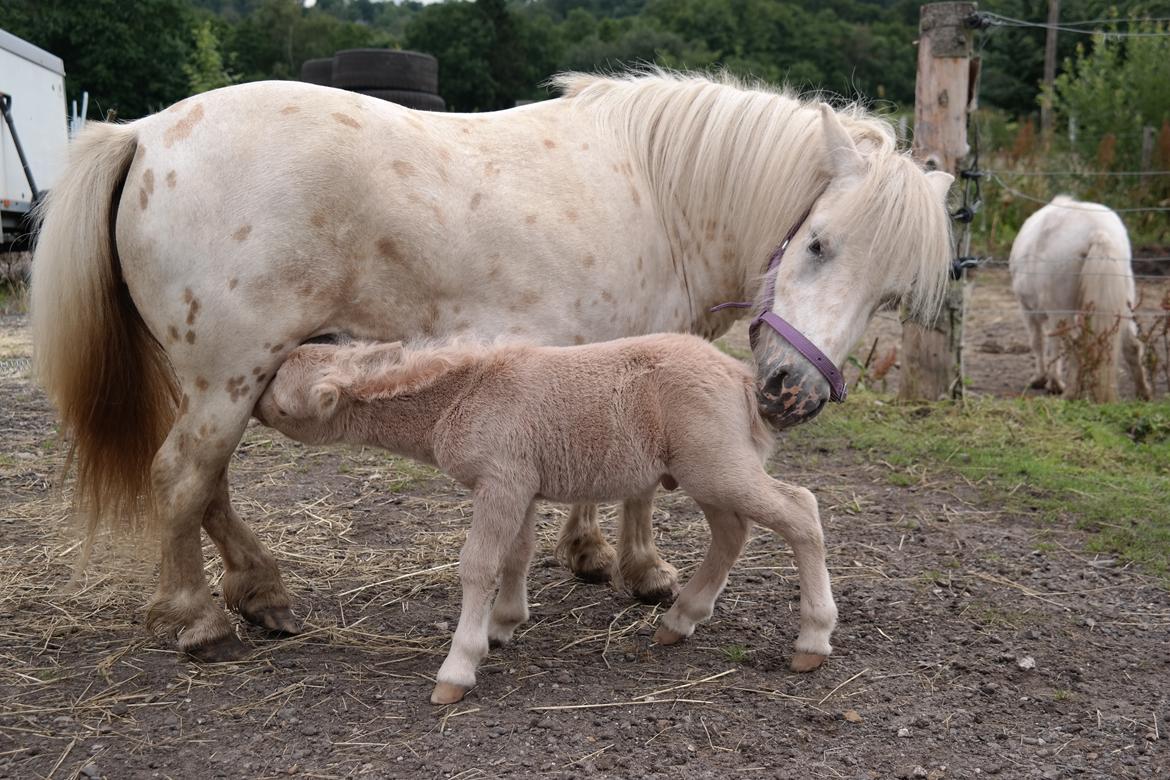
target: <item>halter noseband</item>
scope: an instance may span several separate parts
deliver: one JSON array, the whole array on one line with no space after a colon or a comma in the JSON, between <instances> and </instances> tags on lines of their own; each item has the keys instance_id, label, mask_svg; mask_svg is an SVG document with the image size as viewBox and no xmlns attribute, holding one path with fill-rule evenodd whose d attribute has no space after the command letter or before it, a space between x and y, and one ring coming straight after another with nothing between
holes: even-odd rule
<instances>
[{"instance_id":1,"label":"halter noseband","mask_svg":"<svg viewBox=\"0 0 1170 780\"><path fill-rule=\"evenodd\" d=\"M843 402L847 396L847 385L841 372L832 360L798 330L772 310L777 271L779 265L789 244L807 219L812 209L811 205L772 253L765 273L767 277L765 288L764 308L751 322L748 332L752 332L762 323L766 323L813 365L829 383L831 392L830 399L835 402ZM728 302L713 307L708 311L713 312L726 308L751 308L754 304L747 302Z\"/></svg>"}]
</instances>

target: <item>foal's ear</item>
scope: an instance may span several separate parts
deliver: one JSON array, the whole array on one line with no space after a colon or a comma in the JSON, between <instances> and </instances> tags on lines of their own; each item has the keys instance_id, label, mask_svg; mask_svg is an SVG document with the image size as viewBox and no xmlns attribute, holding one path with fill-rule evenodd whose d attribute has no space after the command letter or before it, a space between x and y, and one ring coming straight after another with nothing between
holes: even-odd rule
<instances>
[{"instance_id":1,"label":"foal's ear","mask_svg":"<svg viewBox=\"0 0 1170 780\"><path fill-rule=\"evenodd\" d=\"M358 370L363 375L375 374L386 370L400 362L403 352L402 341L395 342L371 344L364 347L356 361Z\"/></svg>"},{"instance_id":2,"label":"foal's ear","mask_svg":"<svg viewBox=\"0 0 1170 780\"><path fill-rule=\"evenodd\" d=\"M954 180L954 176L943 171L929 171L926 176L930 184L938 199L945 204L947 200L949 189Z\"/></svg>"},{"instance_id":3,"label":"foal's ear","mask_svg":"<svg viewBox=\"0 0 1170 780\"><path fill-rule=\"evenodd\" d=\"M337 385L330 382L321 382L314 385L310 391L310 400L315 413L322 419L330 419L336 412L340 402L340 391Z\"/></svg>"},{"instance_id":4,"label":"foal's ear","mask_svg":"<svg viewBox=\"0 0 1170 780\"><path fill-rule=\"evenodd\" d=\"M823 141L827 157L829 173L833 179L864 175L866 163L833 108L826 103L821 103Z\"/></svg>"}]
</instances>

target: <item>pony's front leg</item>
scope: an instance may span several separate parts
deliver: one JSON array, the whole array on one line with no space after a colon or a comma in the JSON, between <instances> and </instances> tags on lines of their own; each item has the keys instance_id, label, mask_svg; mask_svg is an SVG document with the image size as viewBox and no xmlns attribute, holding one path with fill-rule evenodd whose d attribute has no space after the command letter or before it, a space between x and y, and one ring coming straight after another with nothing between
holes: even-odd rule
<instances>
[{"instance_id":1,"label":"pony's front leg","mask_svg":"<svg viewBox=\"0 0 1170 780\"><path fill-rule=\"evenodd\" d=\"M199 660L211 661L234 660L245 651L224 611L214 604L204 573L201 540L201 522L217 490L217 484L247 420L245 416L225 431L223 421L230 411L208 404L180 415L154 459L151 475L160 530L160 577L157 591L147 609L146 622L148 630L177 638L178 647Z\"/></svg>"},{"instance_id":2,"label":"pony's front leg","mask_svg":"<svg viewBox=\"0 0 1170 780\"><path fill-rule=\"evenodd\" d=\"M491 613L488 631L489 644L493 646L502 645L510 641L517 627L528 620L529 615L527 599L527 575L535 543L536 501L529 505L523 524L506 556L500 578L500 587Z\"/></svg>"},{"instance_id":3,"label":"pony's front leg","mask_svg":"<svg viewBox=\"0 0 1170 780\"><path fill-rule=\"evenodd\" d=\"M718 507L701 505L709 525L711 538L707 553L695 574L685 585L674 604L660 620L653 641L663 645L675 644L693 633L696 624L707 619L713 614L714 604L725 586L731 568L740 555L747 540L750 523L743 517Z\"/></svg>"},{"instance_id":4,"label":"pony's front leg","mask_svg":"<svg viewBox=\"0 0 1170 780\"><path fill-rule=\"evenodd\" d=\"M563 525L556 549L556 556L579 578L588 582L605 582L610 580L617 557L615 549L605 540L597 520L597 506L593 504L577 504L572 506L569 516Z\"/></svg>"},{"instance_id":5,"label":"pony's front leg","mask_svg":"<svg viewBox=\"0 0 1170 780\"><path fill-rule=\"evenodd\" d=\"M653 493L628 499L623 503L620 521L619 549L620 555L620 574L623 584L636 598L646 603L660 603L670 601L678 592L678 573L675 567L661 559L654 543L652 525Z\"/></svg>"},{"instance_id":6,"label":"pony's front leg","mask_svg":"<svg viewBox=\"0 0 1170 780\"><path fill-rule=\"evenodd\" d=\"M231 503L226 470L221 472L215 492L203 518L203 527L215 544L224 562L225 569L221 585L227 606L255 625L281 634L298 634L302 626L291 610L291 598L283 582L276 560L239 516Z\"/></svg>"},{"instance_id":7,"label":"pony's front leg","mask_svg":"<svg viewBox=\"0 0 1170 780\"><path fill-rule=\"evenodd\" d=\"M491 600L500 576L501 567L525 520L527 510L533 499L534 491L523 494L490 484L476 487L472 525L461 553L459 569L462 588L462 608L450 651L439 671L430 701L435 704L451 704L460 700L474 685L476 668L489 651L488 629Z\"/></svg>"}]
</instances>

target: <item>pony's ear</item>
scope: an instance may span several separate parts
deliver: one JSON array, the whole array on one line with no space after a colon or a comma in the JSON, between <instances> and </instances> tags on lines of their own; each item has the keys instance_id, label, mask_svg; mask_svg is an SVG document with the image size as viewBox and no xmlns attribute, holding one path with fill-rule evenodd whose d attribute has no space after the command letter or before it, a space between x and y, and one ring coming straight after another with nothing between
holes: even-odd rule
<instances>
[{"instance_id":1,"label":"pony's ear","mask_svg":"<svg viewBox=\"0 0 1170 780\"><path fill-rule=\"evenodd\" d=\"M823 140L828 163L828 171L833 179L865 175L865 162L856 145L844 127L833 108L826 103L820 103L822 121Z\"/></svg>"},{"instance_id":2,"label":"pony's ear","mask_svg":"<svg viewBox=\"0 0 1170 780\"><path fill-rule=\"evenodd\" d=\"M357 371L362 375L369 375L381 373L399 363L402 357L403 349L401 340L395 342L371 344L364 347L355 360Z\"/></svg>"},{"instance_id":3,"label":"pony's ear","mask_svg":"<svg viewBox=\"0 0 1170 780\"><path fill-rule=\"evenodd\" d=\"M336 412L340 404L340 388L331 382L319 382L310 389L310 401L319 418L326 420L331 418Z\"/></svg>"},{"instance_id":4,"label":"pony's ear","mask_svg":"<svg viewBox=\"0 0 1170 780\"><path fill-rule=\"evenodd\" d=\"M927 172L926 176L931 186L937 197L945 204L947 200L949 189L954 180L954 176L943 171L935 171Z\"/></svg>"}]
</instances>

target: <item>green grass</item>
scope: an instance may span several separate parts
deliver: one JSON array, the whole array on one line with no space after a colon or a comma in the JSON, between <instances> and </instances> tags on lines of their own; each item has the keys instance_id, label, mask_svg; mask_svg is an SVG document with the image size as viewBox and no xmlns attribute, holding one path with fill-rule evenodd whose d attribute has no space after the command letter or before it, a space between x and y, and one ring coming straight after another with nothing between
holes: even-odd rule
<instances>
[{"instance_id":1,"label":"green grass","mask_svg":"<svg viewBox=\"0 0 1170 780\"><path fill-rule=\"evenodd\" d=\"M978 398L962 404L896 404L888 397L862 391L850 396L849 403L830 409L815 423L795 429L790 436L830 450L861 449L899 469L914 466L932 472L958 473L975 483L993 505L1060 523L1073 523L1089 532L1089 549L1121 556L1163 576L1170 576L1170 402L1099 404L1043 398L1015 399ZM896 471L888 477L893 484L905 484L906 476Z\"/></svg>"},{"instance_id":2,"label":"green grass","mask_svg":"<svg viewBox=\"0 0 1170 780\"><path fill-rule=\"evenodd\" d=\"M740 665L745 665L750 661L751 650L743 645L733 644L721 648L722 653L729 662Z\"/></svg>"}]
</instances>

